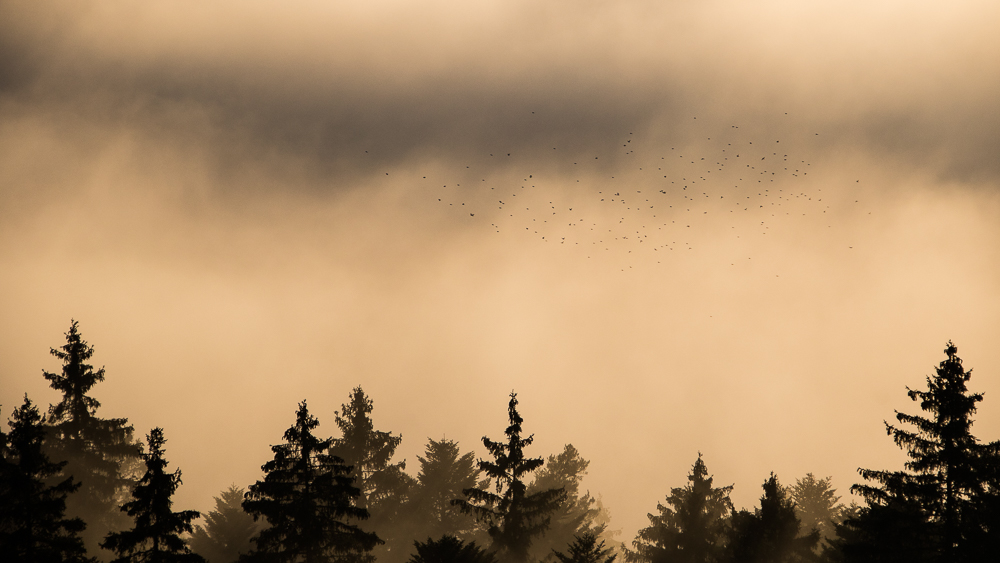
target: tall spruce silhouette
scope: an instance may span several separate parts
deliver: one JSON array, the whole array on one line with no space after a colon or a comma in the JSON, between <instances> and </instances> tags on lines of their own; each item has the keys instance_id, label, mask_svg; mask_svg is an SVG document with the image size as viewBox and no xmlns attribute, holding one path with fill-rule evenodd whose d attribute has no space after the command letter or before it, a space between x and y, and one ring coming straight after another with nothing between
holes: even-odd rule
<instances>
[{"instance_id":1,"label":"tall spruce silhouette","mask_svg":"<svg viewBox=\"0 0 1000 563\"><path fill-rule=\"evenodd\" d=\"M14 410L9 425L11 430L8 436L0 430L0 560L10 563L38 563L87 562L86 551L79 533L86 527L82 520L65 516L65 498L80 486L70 477L61 478L54 485L48 482L60 474L65 462L51 462L44 452L42 446L46 431L43 425L43 418L33 403L25 396L22 406Z\"/></svg>"},{"instance_id":2,"label":"tall spruce silhouette","mask_svg":"<svg viewBox=\"0 0 1000 563\"><path fill-rule=\"evenodd\" d=\"M991 504L997 492L987 487L996 481L996 461L1000 445L996 442L983 444L970 432L977 404L983 400L982 393L970 393L967 386L973 371L964 369L955 345L950 340L945 348L946 359L939 364L934 375L926 378L927 390L907 389L908 398L919 403L926 416L896 412L897 421L913 429L908 429L885 423L887 432L909 458L902 471L859 469L859 474L869 483L852 486L852 492L861 495L868 504L857 517L844 523L844 540L838 547L853 560L861 560L885 552L905 553L917 547L921 553L913 555L914 560L949 561L976 560L984 542L995 543L998 525L985 519L981 507ZM905 528L899 528L899 522L909 522Z\"/></svg>"},{"instance_id":3,"label":"tall spruce silhouette","mask_svg":"<svg viewBox=\"0 0 1000 563\"><path fill-rule=\"evenodd\" d=\"M318 438L313 433L320 423L308 411L304 400L299 404L294 425L284 432L284 443L272 447L274 458L262 466L265 478L251 485L243 503L243 508L257 520L264 517L268 525L253 540L255 546L251 553L242 557L241 561L324 563L341 561L355 563L375 560L369 553L381 541L376 534L362 530L352 522L368 519L368 511L355 505L361 491L352 484L351 469L342 459L328 453L332 440Z\"/></svg>"},{"instance_id":4,"label":"tall spruce silhouette","mask_svg":"<svg viewBox=\"0 0 1000 563\"><path fill-rule=\"evenodd\" d=\"M413 538L403 538L395 531L401 527L402 508L414 479L404 472L405 461L393 462L393 456L403 437L384 431L376 430L372 419L373 403L360 386L352 390L348 403L342 405L336 416L335 420L342 434L340 438L333 438L330 445L330 453L343 460L351 469L349 475L354 478L354 485L360 491L355 505L368 511L370 519L358 525L363 529L377 533L385 541L384 548L377 548L375 554L379 559L392 563L402 563Z\"/></svg>"},{"instance_id":5,"label":"tall spruce silhouette","mask_svg":"<svg viewBox=\"0 0 1000 563\"><path fill-rule=\"evenodd\" d=\"M522 563L528 560L532 540L548 529L553 512L566 497L564 489L551 489L528 494L525 478L543 465L543 458L526 458L523 450L533 442L533 435L522 438L522 418L517 411L516 393L511 392L508 407L509 424L505 431L506 443L493 441L484 436L482 440L486 448L493 457L493 461L478 460L479 468L495 485L494 490L483 488L469 488L462 492L468 498L452 500L453 504L485 521L492 542L491 549L502 562Z\"/></svg>"},{"instance_id":6,"label":"tall spruce silhouette","mask_svg":"<svg viewBox=\"0 0 1000 563\"><path fill-rule=\"evenodd\" d=\"M181 471L167 472L166 468L169 462L165 458L163 429L156 427L147 435L148 453L143 454L146 470L133 491L132 500L122 505L120 509L134 520L132 529L109 534L101 546L116 554L115 563L204 563L204 559L199 555L192 553L182 535L191 533L193 529L191 522L201 515L193 510L176 512L172 510L172 497L181 483Z\"/></svg>"},{"instance_id":7,"label":"tall spruce silhouette","mask_svg":"<svg viewBox=\"0 0 1000 563\"><path fill-rule=\"evenodd\" d=\"M633 543L634 550L625 550L625 560L634 563L715 563L722 558L725 545L729 517L733 507L729 497L733 486L713 487L713 478L709 473L700 453L688 477L688 486L672 488L665 504L657 504L658 514L647 514L651 526L641 529Z\"/></svg>"},{"instance_id":8,"label":"tall spruce silhouette","mask_svg":"<svg viewBox=\"0 0 1000 563\"><path fill-rule=\"evenodd\" d=\"M133 437L133 428L125 418L102 419L96 415L101 402L89 395L95 385L105 379L104 367L96 370L88 363L95 351L80 335L78 322L73 320L66 336L66 343L58 349L50 349L50 353L63 362L60 373L43 372L51 387L63 394L61 401L49 408L50 435L45 443L50 459L67 461L62 474L73 476L81 485L79 490L67 499L67 514L82 518L88 525L82 536L91 554L100 553L99 544L109 531L117 531L128 526L128 519L118 510L118 506L127 499L140 466L140 445Z\"/></svg>"}]
</instances>

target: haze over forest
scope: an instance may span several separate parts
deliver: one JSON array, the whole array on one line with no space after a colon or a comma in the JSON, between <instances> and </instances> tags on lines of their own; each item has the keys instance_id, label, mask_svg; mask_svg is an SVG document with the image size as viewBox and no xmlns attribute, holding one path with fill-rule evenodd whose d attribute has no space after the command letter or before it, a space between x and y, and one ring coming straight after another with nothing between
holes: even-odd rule
<instances>
[{"instance_id":1,"label":"haze over forest","mask_svg":"<svg viewBox=\"0 0 1000 563\"><path fill-rule=\"evenodd\" d=\"M395 457L414 469L428 439L448 439L484 458L481 436L502 437L510 390L517 391L532 456L556 455L570 442L590 464L582 487L602 499L627 544L672 487L681 487L700 451L718 485L734 484L733 504L751 508L772 470L788 484L808 473L829 477L846 502L859 467L899 469L905 457L884 432L883 420L916 407L905 394L934 372L949 339L975 374L969 388L985 394L973 432L987 442L1000 438L1000 121L999 8L995 3L722 1L370 2L118 2L13 0L0 3L0 400L4 421L26 393L42 408L60 399L40 373L60 368L50 354L75 318L108 378L94 389L102 417L127 417L139 436L163 426L171 465L184 471L175 506L208 512L220 490L254 483L304 398L325 436L335 435L334 414L359 384L373 401L375 428L403 435Z\"/></svg>"}]
</instances>

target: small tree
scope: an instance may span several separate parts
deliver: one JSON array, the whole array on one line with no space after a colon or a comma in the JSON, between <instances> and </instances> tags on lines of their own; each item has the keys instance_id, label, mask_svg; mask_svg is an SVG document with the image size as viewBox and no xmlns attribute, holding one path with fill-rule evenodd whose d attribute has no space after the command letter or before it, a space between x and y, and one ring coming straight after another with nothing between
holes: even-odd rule
<instances>
[{"instance_id":1,"label":"small tree","mask_svg":"<svg viewBox=\"0 0 1000 563\"><path fill-rule=\"evenodd\" d=\"M414 542L416 553L409 558L408 563L496 563L495 557L489 552L476 545L474 541L467 544L453 536L447 534L436 540L429 538L425 543Z\"/></svg>"},{"instance_id":2,"label":"small tree","mask_svg":"<svg viewBox=\"0 0 1000 563\"><path fill-rule=\"evenodd\" d=\"M215 497L215 508L205 516L205 526L196 525L190 543L192 550L202 556L210 563L231 563L239 559L241 553L249 552L251 545L251 538L258 532L260 527L249 514L243 510L242 504L246 490L233 485Z\"/></svg>"},{"instance_id":3,"label":"small tree","mask_svg":"<svg viewBox=\"0 0 1000 563\"><path fill-rule=\"evenodd\" d=\"M733 563L794 563L814 560L816 557L813 551L819 540L819 533L814 530L804 536L800 536L800 523L796 515L794 503L788 499L776 476L772 473L769 479L763 484L764 494L760 500L760 506L753 513L743 510L733 513L727 549L728 555L726 559Z\"/></svg>"},{"instance_id":4,"label":"small tree","mask_svg":"<svg viewBox=\"0 0 1000 563\"><path fill-rule=\"evenodd\" d=\"M47 483L58 474L66 462L52 463L42 450L43 439L46 433L43 418L33 403L25 396L23 405L14 411L9 424L11 430L9 435L0 431L0 551L3 561L12 563L89 562L84 545L78 534L86 527L79 518L68 518L64 515L67 496L80 486L70 476L53 485Z\"/></svg>"},{"instance_id":5,"label":"small tree","mask_svg":"<svg viewBox=\"0 0 1000 563\"><path fill-rule=\"evenodd\" d=\"M146 471L132 492L133 500L122 505L120 509L134 520L133 529L109 534L101 546L117 554L114 563L204 563L204 558L191 552L181 535L193 531L191 521L201 516L194 510L172 512L172 497L181 483L181 471L167 472L164 445L166 441L161 428L156 427L147 435L148 453L143 455Z\"/></svg>"},{"instance_id":6,"label":"small tree","mask_svg":"<svg viewBox=\"0 0 1000 563\"><path fill-rule=\"evenodd\" d=\"M452 501L464 511L472 513L486 522L492 542L491 550L499 554L503 562L522 563L528 560L532 540L549 528L552 513L565 498L565 491L561 489L550 489L528 495L525 478L544 464L542 458L525 458L523 450L533 442L533 435L521 438L523 420L516 409L517 403L516 394L511 392L508 408L509 425L505 431L507 442L495 442L483 436L483 443L495 461L479 460L479 469L495 483L495 492L484 488L469 488L462 492L467 498Z\"/></svg>"},{"instance_id":7,"label":"small tree","mask_svg":"<svg viewBox=\"0 0 1000 563\"><path fill-rule=\"evenodd\" d=\"M566 554L553 550L556 559L561 563L614 563L616 556L611 547L605 547L605 542L603 539L598 544L598 535L591 531L587 531L582 534L575 537L573 541L568 547Z\"/></svg>"},{"instance_id":8,"label":"small tree","mask_svg":"<svg viewBox=\"0 0 1000 563\"><path fill-rule=\"evenodd\" d=\"M83 338L78 329L78 322L73 320L66 336L66 343L58 349L50 349L50 353L64 363L59 373L42 372L51 387L63 394L61 401L49 408L50 435L46 442L49 458L68 461L58 479L72 475L81 485L80 489L67 499L67 514L83 519L89 524L82 536L89 550L97 553L99 544L109 531L115 531L128 527L128 518L118 510L118 506L128 498L129 492L135 483L136 470L140 465L140 446L133 437L133 428L125 418L101 419L96 413L101 404L89 394L95 385L105 379L105 368L96 370L88 363L95 351Z\"/></svg>"},{"instance_id":9,"label":"small tree","mask_svg":"<svg viewBox=\"0 0 1000 563\"><path fill-rule=\"evenodd\" d=\"M733 508L729 497L733 486L713 488L713 479L708 472L700 453L688 477L689 484L683 487L672 488L665 505L657 503L658 514L647 514L651 526L640 530L633 544L634 551L626 550L626 560L635 563L711 563L721 560L727 531L728 517Z\"/></svg>"},{"instance_id":10,"label":"small tree","mask_svg":"<svg viewBox=\"0 0 1000 563\"><path fill-rule=\"evenodd\" d=\"M242 560L317 563L327 563L333 561L372 561L370 551L382 541L373 533L364 531L349 521L368 519L368 511L354 504L360 493L349 474L351 468L345 465L342 459L327 453L332 439L318 439L313 433L320 423L309 414L305 400L299 404L295 424L284 433L285 443L271 447L275 457L261 467L266 476L250 487L242 506L254 519L265 518L269 525L254 538L255 549Z\"/></svg>"}]
</instances>

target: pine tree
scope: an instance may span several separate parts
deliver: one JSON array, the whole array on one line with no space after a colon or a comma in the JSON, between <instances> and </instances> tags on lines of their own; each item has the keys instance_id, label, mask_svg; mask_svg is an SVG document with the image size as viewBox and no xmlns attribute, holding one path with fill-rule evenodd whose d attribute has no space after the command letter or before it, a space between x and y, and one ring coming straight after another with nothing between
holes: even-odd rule
<instances>
[{"instance_id":1,"label":"pine tree","mask_svg":"<svg viewBox=\"0 0 1000 563\"><path fill-rule=\"evenodd\" d=\"M196 525L190 543L191 549L203 557L210 563L232 563L238 560L241 554L249 552L251 547L251 538L258 533L260 527L249 514L243 510L242 504L246 490L233 485L214 498L216 507L205 516L205 526Z\"/></svg>"},{"instance_id":2,"label":"pine tree","mask_svg":"<svg viewBox=\"0 0 1000 563\"><path fill-rule=\"evenodd\" d=\"M430 538L425 542L414 542L416 553L409 558L408 563L496 563L495 556L477 545L474 541L466 543L451 535L446 534L436 541Z\"/></svg>"},{"instance_id":3,"label":"pine tree","mask_svg":"<svg viewBox=\"0 0 1000 563\"><path fill-rule=\"evenodd\" d=\"M552 513L565 498L566 492L562 489L553 489L527 494L526 477L544 464L542 458L525 458L523 450L533 442L533 435L521 438L523 420L516 409L517 403L516 394L512 392L508 406L509 424L505 431L507 442L495 442L484 436L483 442L494 461L478 460L479 468L495 485L495 492L482 488L469 488L462 492L468 499L452 501L464 511L471 513L484 520L492 540L491 551L496 552L504 563L523 563L529 560L529 551L532 541L549 528Z\"/></svg>"},{"instance_id":4,"label":"pine tree","mask_svg":"<svg viewBox=\"0 0 1000 563\"><path fill-rule=\"evenodd\" d=\"M598 535L592 531L587 531L575 536L573 541L567 548L567 554L553 550L556 559L561 563L614 563L616 556L611 547L605 547L605 540L598 541Z\"/></svg>"},{"instance_id":5,"label":"pine tree","mask_svg":"<svg viewBox=\"0 0 1000 563\"><path fill-rule=\"evenodd\" d=\"M438 441L430 439L426 447L424 456L417 456L420 467L415 484L411 489L403 513L407 515L403 524L407 530L402 534L410 539L443 537L447 535L468 541L476 532L475 520L452 505L452 500L460 497L463 490L477 486L486 487L486 481L480 482L478 470L473 452L462 454L457 443L446 439Z\"/></svg>"},{"instance_id":6,"label":"pine tree","mask_svg":"<svg viewBox=\"0 0 1000 563\"><path fill-rule=\"evenodd\" d=\"M937 546L933 536L927 534L927 515L918 503L902 495L886 499L885 504L874 504L861 509L851 517L836 526L836 537L829 541L830 547L823 552L827 560L836 563L930 563L938 559L935 551ZM979 559L985 562L988 558Z\"/></svg>"},{"instance_id":7,"label":"pine tree","mask_svg":"<svg viewBox=\"0 0 1000 563\"><path fill-rule=\"evenodd\" d=\"M9 425L11 430L9 435L0 431L0 554L5 563L56 563L93 561L86 557L86 551L79 533L86 528L82 519L65 517L66 497L80 486L70 477L63 478L53 485L48 484L58 474L66 462L54 463L44 454L42 446L46 432L43 418L33 403L25 396L22 406L14 410Z\"/></svg>"},{"instance_id":8,"label":"pine tree","mask_svg":"<svg viewBox=\"0 0 1000 563\"><path fill-rule=\"evenodd\" d=\"M836 490L831 486L832 477L817 479L812 473L808 473L805 477L798 479L788 492L789 497L795 505L797 515L800 521L802 531L807 533L817 529L821 539L827 540L836 537L835 526L841 522L848 509L838 502L841 497L836 495Z\"/></svg>"},{"instance_id":9,"label":"pine tree","mask_svg":"<svg viewBox=\"0 0 1000 563\"><path fill-rule=\"evenodd\" d=\"M61 373L42 372L51 387L63 394L61 401L49 409L50 436L47 441L47 450L51 459L68 461L61 475L72 475L81 485L80 489L67 499L67 514L81 518L89 524L82 536L90 553L99 553L99 544L109 531L114 531L128 527L128 520L118 509L135 483L133 474L139 466L140 445L133 439L133 428L125 418L103 419L96 416L100 402L88 395L94 386L105 379L105 368L95 370L88 362L95 351L80 335L77 321L73 320L66 335L66 344L58 349L50 349L50 353L63 362Z\"/></svg>"},{"instance_id":10,"label":"pine tree","mask_svg":"<svg viewBox=\"0 0 1000 563\"><path fill-rule=\"evenodd\" d=\"M191 522L201 515L193 510L172 512L172 497L182 482L180 469L168 474L166 470L168 462L165 458L163 429L156 427L147 435L148 453L142 454L146 470L132 492L132 500L123 504L120 509L134 520L132 529L109 534L101 545L118 556L112 563L204 563L204 558L191 552L181 535L193 531Z\"/></svg>"},{"instance_id":11,"label":"pine tree","mask_svg":"<svg viewBox=\"0 0 1000 563\"><path fill-rule=\"evenodd\" d=\"M898 553L917 545L924 545L928 559L952 562L970 558L979 548L976 543L987 541L1000 530L983 518L981 508L990 504L995 493L986 487L995 479L999 443L982 444L971 433L972 417L983 398L982 393L970 393L966 387L972 372L964 369L954 344L949 341L945 350L947 358L938 365L935 376L926 377L927 391L907 389L907 394L928 416L912 415L896 412L897 422L911 426L911 430L885 423L887 432L909 458L902 471L859 469L860 475L871 484L852 486L852 492L861 495L868 504L857 518L846 523L851 540L840 545L848 552L877 552L877 548L860 544L872 541L885 543L894 538L901 543L894 549ZM898 530L890 524L905 519L913 524L905 530Z\"/></svg>"},{"instance_id":12,"label":"pine tree","mask_svg":"<svg viewBox=\"0 0 1000 563\"><path fill-rule=\"evenodd\" d=\"M814 550L819 540L819 533L814 530L805 535L801 535L800 523L796 515L794 503L788 497L773 472L763 485L764 493L760 500L760 506L752 513L745 510L733 513L729 530L726 561L733 563L795 563L817 560Z\"/></svg>"},{"instance_id":13,"label":"pine tree","mask_svg":"<svg viewBox=\"0 0 1000 563\"><path fill-rule=\"evenodd\" d=\"M700 453L688 477L689 484L683 487L672 488L665 505L657 503L658 514L647 514L651 526L640 530L633 544L634 550L626 550L626 560L632 563L713 563L721 559L727 532L728 518L733 508L729 497L733 486L713 488L713 478L709 475Z\"/></svg>"},{"instance_id":14,"label":"pine tree","mask_svg":"<svg viewBox=\"0 0 1000 563\"><path fill-rule=\"evenodd\" d=\"M527 490L528 494L551 489L563 489L566 497L553 512L549 529L533 543L532 555L537 559L541 559L573 542L576 536L583 536L587 531L602 537L606 532L606 526L597 523L602 514L596 499L587 492L580 493L580 484L587 471L590 462L584 459L572 444L566 444L563 451L558 455L550 455L547 459L546 464L537 471Z\"/></svg>"},{"instance_id":15,"label":"pine tree","mask_svg":"<svg viewBox=\"0 0 1000 563\"><path fill-rule=\"evenodd\" d=\"M313 433L320 423L309 414L305 400L297 410L295 424L284 433L284 443L272 447L274 458L262 466L265 476L249 488L243 507L256 520L264 517L269 525L254 538L255 550L240 560L297 563L359 562L374 561L369 552L382 541L373 533L364 531L351 522L368 519L368 511L356 505L360 492L349 475L351 468L341 459L328 453L332 440L318 438Z\"/></svg>"},{"instance_id":16,"label":"pine tree","mask_svg":"<svg viewBox=\"0 0 1000 563\"><path fill-rule=\"evenodd\" d=\"M392 457L402 440L402 436L395 436L390 432L375 430L372 418L373 403L360 386L352 390L349 403L341 405L341 410L336 413L336 422L342 433L342 438L333 438L330 452L341 458L353 468L351 473L360 492L358 504L372 512L398 499L411 481L405 473L405 460L392 464Z\"/></svg>"},{"instance_id":17,"label":"pine tree","mask_svg":"<svg viewBox=\"0 0 1000 563\"><path fill-rule=\"evenodd\" d=\"M404 472L406 461L392 462L395 451L402 440L402 436L395 436L390 432L376 430L372 419L373 403L360 386L353 389L347 404L343 404L336 414L336 422L342 433L341 437L332 439L330 453L342 459L352 469L350 475L355 479L354 485L361 491L356 504L370 513L368 521L357 523L361 528L378 534L385 541L384 547L376 549L375 555L381 560L390 563L402 563L412 538L404 538L395 532L401 526L404 515L402 509L414 480Z\"/></svg>"}]
</instances>

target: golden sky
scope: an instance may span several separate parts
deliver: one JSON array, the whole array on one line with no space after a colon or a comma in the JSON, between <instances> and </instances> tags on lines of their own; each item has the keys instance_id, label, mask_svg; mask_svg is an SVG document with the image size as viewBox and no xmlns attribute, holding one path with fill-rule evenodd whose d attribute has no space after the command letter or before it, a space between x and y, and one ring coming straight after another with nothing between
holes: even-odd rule
<instances>
[{"instance_id":1,"label":"golden sky","mask_svg":"<svg viewBox=\"0 0 1000 563\"><path fill-rule=\"evenodd\" d=\"M882 428L895 409L914 412L904 388L922 386L951 338L974 375L971 388L987 392L974 431L982 439L1000 439L1000 133L999 5L995 2L707 1L386 1L347 2L10 0L0 4L0 402L4 419L25 393L42 405L59 400L40 375L59 366L49 354L75 317L108 377L95 391L103 416L127 416L140 434L164 426L169 460L185 474L175 505L207 511L219 490L253 482L304 397L327 435L335 433L334 412L359 383L375 402L375 426L404 435L399 454L414 472L427 438L449 437L482 457L481 436L502 437L508 392L517 390L534 455L549 455L571 442L592 462L584 487L602 496L627 542L672 487L681 486L700 450L718 484L734 484L736 506L753 506L771 470L788 484L808 472L831 477L844 495L860 467L897 468L902 457Z\"/></svg>"}]
</instances>

